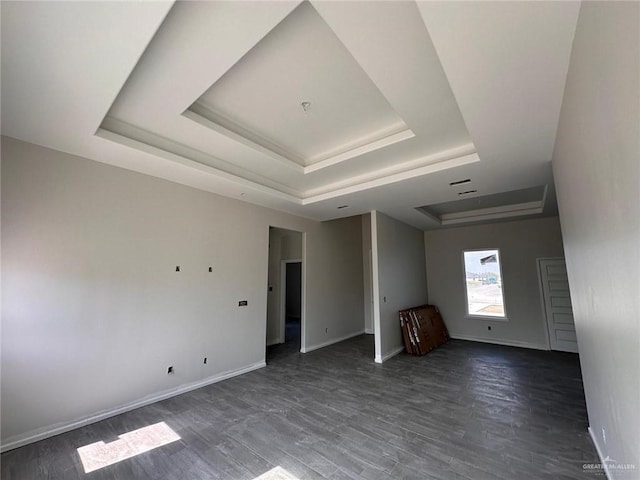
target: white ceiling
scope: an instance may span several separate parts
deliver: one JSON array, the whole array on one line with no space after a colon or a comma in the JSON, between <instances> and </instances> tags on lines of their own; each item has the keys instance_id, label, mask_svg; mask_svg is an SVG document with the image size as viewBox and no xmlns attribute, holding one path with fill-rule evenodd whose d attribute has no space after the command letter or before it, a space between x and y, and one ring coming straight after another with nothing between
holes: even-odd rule
<instances>
[{"instance_id":1,"label":"white ceiling","mask_svg":"<svg viewBox=\"0 0 640 480\"><path fill-rule=\"evenodd\" d=\"M377 209L424 230L440 224L415 208L454 201L462 191L477 190L476 197L546 185L544 214L556 212L550 163L579 4L571 2L245 2L2 2L2 134L114 165L319 220L349 216ZM470 177L471 183L452 187L448 183ZM311 104L306 114L300 105L304 100Z\"/></svg>"},{"instance_id":2,"label":"white ceiling","mask_svg":"<svg viewBox=\"0 0 640 480\"><path fill-rule=\"evenodd\" d=\"M242 130L253 132L255 137L268 140L260 145L274 144L289 154L287 158L305 166L406 130L407 126L328 26L309 3L303 2L219 79L196 101L200 107L215 112L216 116L233 124L243 126ZM303 102L309 103L305 110ZM211 6L202 6L211 11Z\"/></svg>"}]
</instances>

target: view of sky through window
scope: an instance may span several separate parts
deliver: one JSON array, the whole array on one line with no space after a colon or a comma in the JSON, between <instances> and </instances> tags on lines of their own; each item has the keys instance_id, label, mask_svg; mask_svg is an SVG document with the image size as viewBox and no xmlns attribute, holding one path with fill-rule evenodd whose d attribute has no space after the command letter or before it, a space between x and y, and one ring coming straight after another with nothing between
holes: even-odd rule
<instances>
[{"instance_id":1,"label":"view of sky through window","mask_svg":"<svg viewBox=\"0 0 640 480\"><path fill-rule=\"evenodd\" d=\"M482 316L505 317L504 301L499 252L497 249L464 251L464 258L467 310L468 315Z\"/></svg>"}]
</instances>

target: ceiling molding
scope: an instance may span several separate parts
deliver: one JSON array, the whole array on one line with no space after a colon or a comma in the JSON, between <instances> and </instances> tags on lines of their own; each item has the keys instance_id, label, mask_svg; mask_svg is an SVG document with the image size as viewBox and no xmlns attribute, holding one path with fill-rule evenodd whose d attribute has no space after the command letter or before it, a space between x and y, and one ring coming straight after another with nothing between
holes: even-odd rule
<instances>
[{"instance_id":1,"label":"ceiling molding","mask_svg":"<svg viewBox=\"0 0 640 480\"><path fill-rule=\"evenodd\" d=\"M180 164L224 179L245 187L300 205L302 204L301 198L299 193L292 194L284 191L286 187L274 188L259 182L250 180L239 175L227 172L219 168L214 167L188 157L183 154L178 154L157 146L101 127L95 134L98 137L166 159ZM186 149L189 147L180 146Z\"/></svg>"},{"instance_id":2,"label":"ceiling molding","mask_svg":"<svg viewBox=\"0 0 640 480\"><path fill-rule=\"evenodd\" d=\"M550 161L580 2L380 2L376 1L210 2L6 2L2 4L2 133L6 136L270 208L323 221L362 213L375 209L422 229L444 227L414 208L418 205L440 205L460 200L450 182L470 178L478 192L489 195L549 185L549 195L541 215L558 215ZM243 88L234 89L235 78L223 77L287 18L296 32L309 33L309 23L292 12L308 13L311 5L326 25L313 24L334 40L312 43L314 49L276 49L272 43L257 53L262 66L251 64L242 72ZM284 158L287 152L250 145L228 131L218 130L191 115L201 97L205 104L305 158L300 164ZM305 100L312 103L308 116L300 107ZM499 204L467 205L467 211ZM496 211L474 216L482 218L506 213ZM529 202L532 198L513 199L512 204ZM332 70L337 55L345 60Z\"/></svg>"},{"instance_id":3,"label":"ceiling molding","mask_svg":"<svg viewBox=\"0 0 640 480\"><path fill-rule=\"evenodd\" d=\"M450 225L487 220L502 219L542 213L544 208L543 202L530 202L519 204L509 205L484 209L473 210L469 211L449 214L440 215L441 225Z\"/></svg>"},{"instance_id":4,"label":"ceiling molding","mask_svg":"<svg viewBox=\"0 0 640 480\"><path fill-rule=\"evenodd\" d=\"M302 204L306 205L341 196L395 183L448 169L479 162L480 160L476 152L470 154L433 163L392 174L385 175L373 180L365 181L346 187L332 190L322 194L313 195L304 199Z\"/></svg>"},{"instance_id":5,"label":"ceiling molding","mask_svg":"<svg viewBox=\"0 0 640 480\"><path fill-rule=\"evenodd\" d=\"M400 131L347 150L343 152L318 161L304 167L303 172L306 174L314 172L371 152L415 137L414 133L409 129L404 129Z\"/></svg>"},{"instance_id":6,"label":"ceiling molding","mask_svg":"<svg viewBox=\"0 0 640 480\"><path fill-rule=\"evenodd\" d=\"M196 102L182 114L186 118L235 140L245 145L278 161L284 165L291 168L300 173L305 173L302 159L295 157L292 153L288 152L283 148L266 139L262 138L250 131L228 119L225 118L220 114L207 107Z\"/></svg>"},{"instance_id":7,"label":"ceiling molding","mask_svg":"<svg viewBox=\"0 0 640 480\"><path fill-rule=\"evenodd\" d=\"M339 153L314 161L308 165L304 165L305 161L294 153L236 123L205 105L196 102L182 114L186 118L226 136L234 139L247 146L276 160L298 172L306 175L317 171L346 161L354 158L415 137L414 133L409 129L404 129L390 134L386 133L379 137L365 143L352 148L338 149Z\"/></svg>"},{"instance_id":8,"label":"ceiling molding","mask_svg":"<svg viewBox=\"0 0 640 480\"><path fill-rule=\"evenodd\" d=\"M445 165L441 165L442 169L433 171L439 171L448 168L452 168L480 160L478 156L473 157L473 161L467 161L467 155L477 154L474 145L470 143L434 153L404 162L399 163L360 175L328 184L318 188L308 189L306 192L307 196L316 196L333 191L362 184L405 172L414 171L422 167L450 160L451 162Z\"/></svg>"},{"instance_id":9,"label":"ceiling molding","mask_svg":"<svg viewBox=\"0 0 640 480\"><path fill-rule=\"evenodd\" d=\"M429 206L418 207L416 210L442 226L446 226L485 221L511 219L530 215L543 214L549 188L546 184L542 190L540 199L526 202L511 203L507 204L484 208L480 208L448 213L437 214L430 210ZM484 197L480 196L475 198L481 199Z\"/></svg>"},{"instance_id":10,"label":"ceiling molding","mask_svg":"<svg viewBox=\"0 0 640 480\"><path fill-rule=\"evenodd\" d=\"M321 189L303 191L295 190L249 171L243 169L218 158L174 141L144 130L117 119L107 117L96 133L99 137L150 153L211 174L216 175L242 185L303 205L314 203L343 195L381 186L443 170L480 161L471 144L465 145L371 172L364 175L326 186Z\"/></svg>"}]
</instances>

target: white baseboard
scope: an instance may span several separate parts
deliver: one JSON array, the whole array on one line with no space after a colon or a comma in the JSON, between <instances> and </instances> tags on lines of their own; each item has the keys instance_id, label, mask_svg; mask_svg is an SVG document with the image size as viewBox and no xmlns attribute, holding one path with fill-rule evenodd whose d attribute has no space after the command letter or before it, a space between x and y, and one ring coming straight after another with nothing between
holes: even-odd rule
<instances>
[{"instance_id":1,"label":"white baseboard","mask_svg":"<svg viewBox=\"0 0 640 480\"><path fill-rule=\"evenodd\" d=\"M366 334L373 334L375 333L373 329L365 329L364 332Z\"/></svg>"},{"instance_id":2,"label":"white baseboard","mask_svg":"<svg viewBox=\"0 0 640 480\"><path fill-rule=\"evenodd\" d=\"M266 345L266 346L270 346L283 343L285 341L280 338L275 338L277 339L273 339L267 340Z\"/></svg>"},{"instance_id":3,"label":"white baseboard","mask_svg":"<svg viewBox=\"0 0 640 480\"><path fill-rule=\"evenodd\" d=\"M354 333L349 334L345 336L329 340L320 344L304 347L306 348L301 348L300 353L308 353L315 350L344 341L345 340L361 335L365 333L363 329L359 331Z\"/></svg>"},{"instance_id":4,"label":"white baseboard","mask_svg":"<svg viewBox=\"0 0 640 480\"><path fill-rule=\"evenodd\" d=\"M609 471L607 462L605 462L605 458L597 440L597 438L591 426L589 426L588 431L594 445L604 472L607 480L613 480L613 479Z\"/></svg>"},{"instance_id":5,"label":"white baseboard","mask_svg":"<svg viewBox=\"0 0 640 480\"><path fill-rule=\"evenodd\" d=\"M380 363L380 364L393 357L405 350L405 346L401 346L397 348L386 354L382 356L377 356L376 354L375 360L374 358L375 363Z\"/></svg>"},{"instance_id":6,"label":"white baseboard","mask_svg":"<svg viewBox=\"0 0 640 480\"><path fill-rule=\"evenodd\" d=\"M549 349L546 345L542 344L538 344L526 342L507 340L496 339L490 338L470 336L464 335L450 334L450 338L455 339L471 341L501 345L510 346L540 350L548 351Z\"/></svg>"},{"instance_id":7,"label":"white baseboard","mask_svg":"<svg viewBox=\"0 0 640 480\"><path fill-rule=\"evenodd\" d=\"M175 396L255 370L265 367L266 363L262 361L239 369L225 372L194 382L182 385L176 388L169 390L123 405L69 422L57 424L8 438L0 447L0 452L4 452L57 435L115 416Z\"/></svg>"}]
</instances>

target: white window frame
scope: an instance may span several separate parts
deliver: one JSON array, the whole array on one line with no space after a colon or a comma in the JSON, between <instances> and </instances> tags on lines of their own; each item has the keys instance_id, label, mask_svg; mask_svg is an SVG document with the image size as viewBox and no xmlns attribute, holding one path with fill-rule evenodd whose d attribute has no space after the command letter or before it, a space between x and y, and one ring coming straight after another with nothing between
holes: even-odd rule
<instances>
[{"instance_id":1,"label":"white window frame","mask_svg":"<svg viewBox=\"0 0 640 480\"><path fill-rule=\"evenodd\" d=\"M463 249L461 253L461 260L463 288L465 304L465 318L504 322L508 322L505 288L505 284L502 269L502 255L499 248L495 247L487 247L485 248ZM498 266L500 274L501 284L501 290L504 314L504 316L485 315L469 312L469 304L466 279L467 271L466 273L465 252L477 252L479 251L496 251L498 256Z\"/></svg>"}]
</instances>

